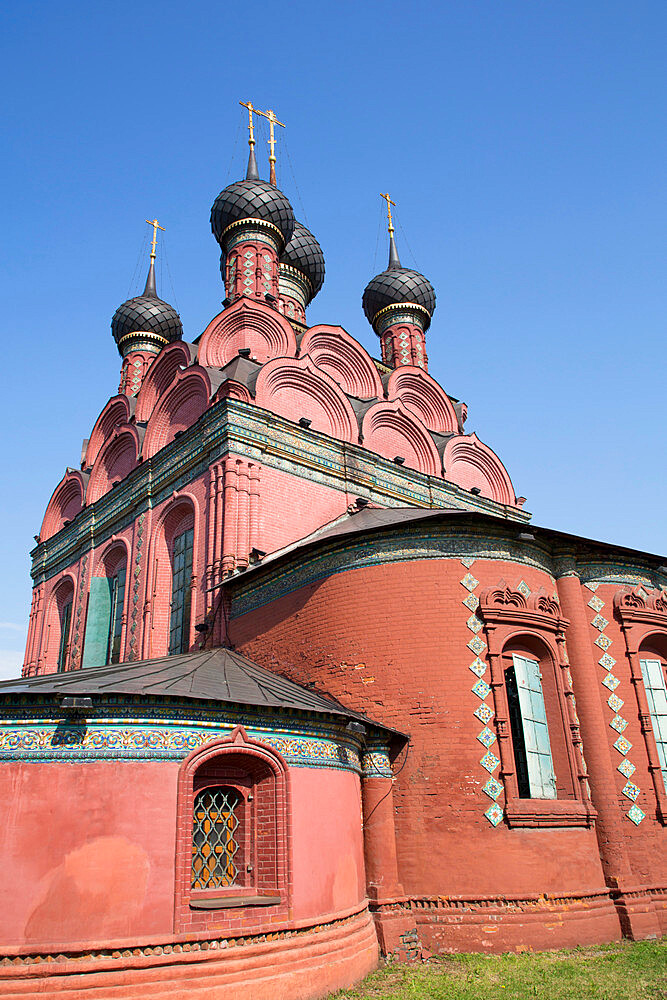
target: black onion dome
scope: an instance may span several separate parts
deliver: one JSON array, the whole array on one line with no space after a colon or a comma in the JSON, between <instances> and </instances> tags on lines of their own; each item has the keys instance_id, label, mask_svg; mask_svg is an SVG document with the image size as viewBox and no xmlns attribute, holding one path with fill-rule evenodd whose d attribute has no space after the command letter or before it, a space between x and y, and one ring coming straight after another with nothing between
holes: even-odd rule
<instances>
[{"instance_id":1,"label":"black onion dome","mask_svg":"<svg viewBox=\"0 0 667 1000\"><path fill-rule=\"evenodd\" d=\"M293 235L280 256L280 262L296 269L306 276L312 287L312 298L316 295L323 285L325 274L325 264L323 252L316 238L304 225L295 220Z\"/></svg>"},{"instance_id":2,"label":"black onion dome","mask_svg":"<svg viewBox=\"0 0 667 1000\"><path fill-rule=\"evenodd\" d=\"M211 228L216 239L219 243L223 233L231 224L246 219L257 219L273 224L281 233L287 244L294 232L294 215L293 210L286 196L277 188L265 181L258 179L247 179L232 183L221 192L216 199L211 210Z\"/></svg>"},{"instance_id":3,"label":"black onion dome","mask_svg":"<svg viewBox=\"0 0 667 1000\"><path fill-rule=\"evenodd\" d=\"M399 266L389 268L370 280L364 292L362 302L365 314L371 325L378 312L388 306L401 303L411 303L422 307L428 313L429 319L426 326L428 326L436 304L435 292L429 280L417 271Z\"/></svg>"},{"instance_id":4,"label":"black onion dome","mask_svg":"<svg viewBox=\"0 0 667 1000\"><path fill-rule=\"evenodd\" d=\"M120 305L114 314L111 323L112 333L117 344L127 335L135 333L150 333L168 342L181 339L183 334L182 323L176 310L169 304L158 297L155 291L154 265L152 260L145 288L143 295L134 297Z\"/></svg>"}]
</instances>

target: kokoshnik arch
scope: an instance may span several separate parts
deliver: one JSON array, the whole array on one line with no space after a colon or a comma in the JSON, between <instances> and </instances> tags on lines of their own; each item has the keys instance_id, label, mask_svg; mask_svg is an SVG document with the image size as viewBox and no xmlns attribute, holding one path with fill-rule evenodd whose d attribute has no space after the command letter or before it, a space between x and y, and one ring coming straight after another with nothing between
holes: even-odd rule
<instances>
[{"instance_id":1,"label":"kokoshnik arch","mask_svg":"<svg viewBox=\"0 0 667 1000\"><path fill-rule=\"evenodd\" d=\"M667 608L665 559L534 526L500 458L466 425L467 407L444 390L428 370L427 340L437 300L427 277L400 264L388 195L389 265L366 285L362 307L380 342L379 360L339 326L308 326L306 309L325 281L324 253L275 182L275 114L248 105L250 148L247 175L218 194L211 213L225 291L223 309L195 339L186 339L178 313L156 293L156 221L145 291L118 307L111 326L122 359L120 383L83 444L80 469L69 468L49 501L33 556L33 600L22 680L0 684L0 776L6 809L2 883L0 985L3 996L128 997L236 997L240 985L253 1000L316 997L362 978L384 953L408 957L434 951L542 948L656 935L667 930ZM270 181L259 178L253 124L257 112L270 121Z\"/></svg>"}]
</instances>

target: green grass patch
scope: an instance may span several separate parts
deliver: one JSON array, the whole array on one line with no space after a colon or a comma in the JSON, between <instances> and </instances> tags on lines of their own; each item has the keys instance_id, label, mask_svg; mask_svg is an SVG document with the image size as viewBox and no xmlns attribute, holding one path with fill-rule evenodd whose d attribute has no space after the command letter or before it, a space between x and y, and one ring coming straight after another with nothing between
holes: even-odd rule
<instances>
[{"instance_id":1,"label":"green grass patch","mask_svg":"<svg viewBox=\"0 0 667 1000\"><path fill-rule=\"evenodd\" d=\"M356 988L335 993L335 1000L469 1000L530 1000L535 997L545 1000L667 1000L667 938L657 942L626 942L561 951L496 955L463 954L435 956L423 963L401 965L392 963L372 974Z\"/></svg>"}]
</instances>

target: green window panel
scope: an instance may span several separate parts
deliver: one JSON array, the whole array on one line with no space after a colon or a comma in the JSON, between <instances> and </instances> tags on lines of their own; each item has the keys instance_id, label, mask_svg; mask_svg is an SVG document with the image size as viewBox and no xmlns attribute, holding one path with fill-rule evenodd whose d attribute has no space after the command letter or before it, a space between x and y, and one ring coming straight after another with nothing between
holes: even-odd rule
<instances>
[{"instance_id":1,"label":"green window panel","mask_svg":"<svg viewBox=\"0 0 667 1000\"><path fill-rule=\"evenodd\" d=\"M124 564L113 577L93 577L91 581L86 622L84 647L82 663L83 667L94 667L120 662L121 649L120 645L125 591L126 568Z\"/></svg>"},{"instance_id":2,"label":"green window panel","mask_svg":"<svg viewBox=\"0 0 667 1000\"><path fill-rule=\"evenodd\" d=\"M643 680L648 702L663 780L667 792L667 687L662 664L658 659L640 659Z\"/></svg>"},{"instance_id":3,"label":"green window panel","mask_svg":"<svg viewBox=\"0 0 667 1000\"><path fill-rule=\"evenodd\" d=\"M57 670L61 672L65 670L67 666L67 659L69 651L69 643L71 626L72 610L72 600L70 600L63 607L60 617L60 640Z\"/></svg>"},{"instance_id":4,"label":"green window panel","mask_svg":"<svg viewBox=\"0 0 667 1000\"><path fill-rule=\"evenodd\" d=\"M556 786L539 662L513 653L513 665L506 670L506 683L519 791L521 797L556 799Z\"/></svg>"},{"instance_id":5,"label":"green window panel","mask_svg":"<svg viewBox=\"0 0 667 1000\"><path fill-rule=\"evenodd\" d=\"M189 646L190 618L190 587L192 572L193 548L193 529L189 529L175 538L173 549L172 576L172 595L170 621L169 654L175 654L186 652Z\"/></svg>"}]
</instances>

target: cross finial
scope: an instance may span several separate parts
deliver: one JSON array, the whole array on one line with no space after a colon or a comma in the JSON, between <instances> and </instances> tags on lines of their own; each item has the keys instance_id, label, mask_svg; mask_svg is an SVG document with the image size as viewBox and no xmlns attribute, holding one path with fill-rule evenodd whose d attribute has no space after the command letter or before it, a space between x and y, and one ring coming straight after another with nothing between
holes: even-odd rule
<instances>
[{"instance_id":1,"label":"cross finial","mask_svg":"<svg viewBox=\"0 0 667 1000\"><path fill-rule=\"evenodd\" d=\"M157 230L165 231L165 227L160 226L156 218L153 220L146 220L147 224L151 225L153 229L152 247L150 256L154 261L156 254Z\"/></svg>"},{"instance_id":2,"label":"cross finial","mask_svg":"<svg viewBox=\"0 0 667 1000\"><path fill-rule=\"evenodd\" d=\"M249 131L249 137L248 142L250 147L255 146L254 129L254 123L253 114L261 114L253 105L252 102L244 102L240 101L239 104L248 109L249 119L248 127Z\"/></svg>"},{"instance_id":3,"label":"cross finial","mask_svg":"<svg viewBox=\"0 0 667 1000\"><path fill-rule=\"evenodd\" d=\"M278 120L273 109L265 111L256 110L256 113L266 118L269 122L270 135L268 142L270 150L269 160L270 164L270 182L274 185L276 184L275 161L276 163L275 148L275 135L274 126L278 125L284 128L286 125Z\"/></svg>"},{"instance_id":4,"label":"cross finial","mask_svg":"<svg viewBox=\"0 0 667 1000\"><path fill-rule=\"evenodd\" d=\"M394 229L391 210L391 206L397 207L395 203L391 200L388 193L381 193L381 197L385 200L387 204L388 222L388 231L390 235L394 233Z\"/></svg>"}]
</instances>

